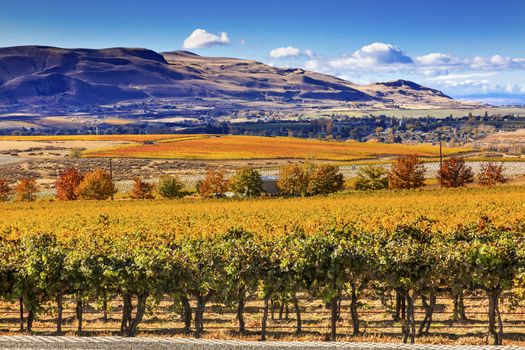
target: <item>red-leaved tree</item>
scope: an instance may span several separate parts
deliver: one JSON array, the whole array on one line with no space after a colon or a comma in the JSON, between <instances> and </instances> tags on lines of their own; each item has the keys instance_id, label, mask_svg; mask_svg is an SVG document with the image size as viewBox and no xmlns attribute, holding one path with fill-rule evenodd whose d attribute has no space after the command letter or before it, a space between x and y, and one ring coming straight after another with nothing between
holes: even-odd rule
<instances>
[{"instance_id":1,"label":"red-leaved tree","mask_svg":"<svg viewBox=\"0 0 525 350\"><path fill-rule=\"evenodd\" d=\"M464 158L460 157L451 157L443 162L442 166L438 173L439 180L444 187L461 187L473 182L474 178L472 168L468 166L465 162Z\"/></svg>"},{"instance_id":2,"label":"red-leaved tree","mask_svg":"<svg viewBox=\"0 0 525 350\"><path fill-rule=\"evenodd\" d=\"M56 193L56 197L60 200L76 200L78 197L76 191L83 179L82 174L75 168L69 168L62 173L58 178L55 183Z\"/></svg>"}]
</instances>

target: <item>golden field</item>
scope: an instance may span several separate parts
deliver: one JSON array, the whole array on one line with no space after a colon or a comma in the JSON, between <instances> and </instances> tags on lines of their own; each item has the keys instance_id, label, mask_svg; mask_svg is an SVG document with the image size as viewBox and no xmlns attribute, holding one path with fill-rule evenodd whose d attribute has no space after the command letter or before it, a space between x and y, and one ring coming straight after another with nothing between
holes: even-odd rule
<instances>
[{"instance_id":1,"label":"golden field","mask_svg":"<svg viewBox=\"0 0 525 350\"><path fill-rule=\"evenodd\" d=\"M174 237L191 236L206 236L223 233L233 227L244 228L262 237L286 234L299 228L311 233L347 223L355 223L364 228L374 230L382 226L390 228L402 223L411 223L421 217L436 220L435 230L452 230L459 225L478 221L481 216L487 216L499 224L510 224L525 219L525 186L508 186L489 188L439 189L415 191L404 191L350 192L324 197L292 198L276 198L241 200L205 200L197 199L141 201L137 200L100 201L81 201L67 202L42 200L31 203L0 203L0 232L16 237L25 233L46 232L69 238L81 235L106 234L113 238L139 232L149 234L153 237L166 235Z\"/></svg>"},{"instance_id":2,"label":"golden field","mask_svg":"<svg viewBox=\"0 0 525 350\"><path fill-rule=\"evenodd\" d=\"M166 139L154 144L133 144L85 152L84 156L92 157L133 158L184 159L228 160L233 159L299 159L312 158L321 160L348 161L381 157L411 154L415 153L423 157L434 157L439 155L439 146L427 144L410 145L400 144L386 144L374 142L368 142L344 141L346 142L314 140L286 137L229 136L197 135L177 135L178 138ZM444 148L444 154L449 155L469 151L469 148Z\"/></svg>"}]
</instances>

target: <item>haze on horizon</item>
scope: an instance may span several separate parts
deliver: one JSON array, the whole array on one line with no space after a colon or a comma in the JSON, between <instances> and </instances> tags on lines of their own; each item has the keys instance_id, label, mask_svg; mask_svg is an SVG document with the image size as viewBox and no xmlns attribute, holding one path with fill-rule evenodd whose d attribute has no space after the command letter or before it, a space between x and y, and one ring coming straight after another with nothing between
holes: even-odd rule
<instances>
[{"instance_id":1,"label":"haze on horizon","mask_svg":"<svg viewBox=\"0 0 525 350\"><path fill-rule=\"evenodd\" d=\"M143 47L161 52L184 49L206 56L226 56L250 59L281 67L299 67L340 77L358 83L405 79L436 88L456 98L478 100L496 104L507 103L525 103L525 1L518 0L486 1L457 1L447 0L436 2L412 0L396 1L380 0L372 2L335 0L327 1L278 1L252 2L236 0L219 1L199 0L191 2L155 1L94 1L78 3L64 0L28 1L1 0L0 9L0 46L37 45L96 48L111 47Z\"/></svg>"}]
</instances>

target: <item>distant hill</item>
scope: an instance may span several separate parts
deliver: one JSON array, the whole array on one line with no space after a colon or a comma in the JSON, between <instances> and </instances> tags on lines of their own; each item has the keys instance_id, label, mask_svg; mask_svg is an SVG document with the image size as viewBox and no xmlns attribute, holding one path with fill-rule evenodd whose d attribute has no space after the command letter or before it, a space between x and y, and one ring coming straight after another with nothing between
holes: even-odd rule
<instances>
[{"instance_id":1,"label":"distant hill","mask_svg":"<svg viewBox=\"0 0 525 350\"><path fill-rule=\"evenodd\" d=\"M166 99L196 105L202 102L240 108L259 105L272 106L337 106L343 103L359 103L377 106L399 106L407 108L444 108L457 107L462 104L439 91L404 80L366 85L358 85L332 76L299 69L286 69L273 67L256 61L231 58L204 57L185 51L159 53L141 48L71 49L38 46L0 47L0 104L38 108L55 107L77 107L156 99Z\"/></svg>"}]
</instances>

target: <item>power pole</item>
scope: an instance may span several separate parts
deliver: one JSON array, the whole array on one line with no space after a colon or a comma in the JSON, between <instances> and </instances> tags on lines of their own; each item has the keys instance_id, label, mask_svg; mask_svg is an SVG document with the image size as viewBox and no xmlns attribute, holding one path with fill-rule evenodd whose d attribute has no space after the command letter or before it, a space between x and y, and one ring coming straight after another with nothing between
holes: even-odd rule
<instances>
[{"instance_id":1,"label":"power pole","mask_svg":"<svg viewBox=\"0 0 525 350\"><path fill-rule=\"evenodd\" d=\"M443 159L442 146L441 133L440 136L439 144L440 158L440 169L439 173L440 183L440 187L443 187L441 175L443 163Z\"/></svg>"},{"instance_id":2,"label":"power pole","mask_svg":"<svg viewBox=\"0 0 525 350\"><path fill-rule=\"evenodd\" d=\"M109 168L110 178L113 185L114 185L113 177L113 173L112 158L110 158L109 161ZM111 200L113 201L114 199L114 195L112 191L111 196Z\"/></svg>"}]
</instances>

